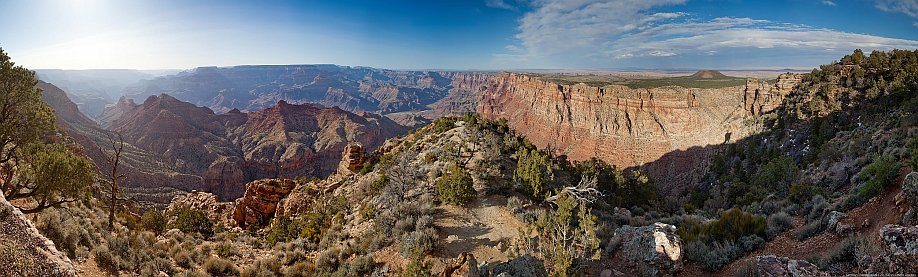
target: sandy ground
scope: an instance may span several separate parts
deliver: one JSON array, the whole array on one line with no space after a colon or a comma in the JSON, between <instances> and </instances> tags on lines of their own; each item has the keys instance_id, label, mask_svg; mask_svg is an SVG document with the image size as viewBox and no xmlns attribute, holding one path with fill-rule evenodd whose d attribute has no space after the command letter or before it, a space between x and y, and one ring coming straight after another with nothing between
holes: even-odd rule
<instances>
[{"instance_id":1,"label":"sandy ground","mask_svg":"<svg viewBox=\"0 0 918 277\"><path fill-rule=\"evenodd\" d=\"M435 224L439 231L438 246L432 255L435 259L434 266L435 272L443 267L443 263L455 258L463 252L467 252L474 255L478 263L485 262L491 264L506 261L508 258L505 252L514 238L518 237L519 228L525 227L511 212L506 209L506 197L498 195L480 196L467 207L459 207L451 205L445 205L438 207Z\"/></svg>"}]
</instances>

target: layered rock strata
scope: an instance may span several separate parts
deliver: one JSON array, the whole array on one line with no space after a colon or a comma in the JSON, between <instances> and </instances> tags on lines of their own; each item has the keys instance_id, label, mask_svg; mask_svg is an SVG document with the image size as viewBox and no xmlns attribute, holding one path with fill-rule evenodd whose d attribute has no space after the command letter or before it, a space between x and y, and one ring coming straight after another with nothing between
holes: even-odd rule
<instances>
[{"instance_id":1,"label":"layered rock strata","mask_svg":"<svg viewBox=\"0 0 918 277\"><path fill-rule=\"evenodd\" d=\"M744 120L747 115L744 105L745 86L714 89L685 88L672 86L646 89L636 89L615 85L596 87L584 84L564 85L521 74L501 73L485 93L477 110L484 118L495 119L504 118L512 128L538 146L551 149L553 153L566 155L574 161L598 157L621 168L635 167L654 163L642 168L661 185L664 192L683 185L696 183L692 180L698 176L696 168L704 165L712 151L701 148L705 146L716 145L744 138L756 130Z\"/></svg>"}]
</instances>

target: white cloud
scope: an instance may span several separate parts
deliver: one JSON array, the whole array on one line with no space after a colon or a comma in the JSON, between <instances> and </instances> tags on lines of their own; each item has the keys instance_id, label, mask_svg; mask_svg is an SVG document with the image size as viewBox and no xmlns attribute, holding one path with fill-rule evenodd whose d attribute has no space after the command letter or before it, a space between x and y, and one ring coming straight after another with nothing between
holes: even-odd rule
<instances>
[{"instance_id":1,"label":"white cloud","mask_svg":"<svg viewBox=\"0 0 918 277\"><path fill-rule=\"evenodd\" d=\"M914 18L918 18L918 0L874 0L876 7L882 11L898 13L902 13Z\"/></svg>"},{"instance_id":2,"label":"white cloud","mask_svg":"<svg viewBox=\"0 0 918 277\"><path fill-rule=\"evenodd\" d=\"M828 48L844 52L859 48L867 50L901 48L918 48L918 41L859 34L759 19L726 17L702 20L681 12L654 12L658 8L683 4L685 0L625 0L615 1L593 0L564 0L558 1L538 0L532 3L533 11L526 13L520 21L516 37L520 44L508 46L510 52L498 55L498 59L536 62L551 65L584 61L606 60L605 65L610 62L649 57L663 58L684 55L729 55L727 50L757 51L763 49L789 49L795 51L812 51L809 53L826 53ZM835 2L826 1L829 6Z\"/></svg>"},{"instance_id":3,"label":"white cloud","mask_svg":"<svg viewBox=\"0 0 918 277\"><path fill-rule=\"evenodd\" d=\"M655 56L662 51L673 55L686 54L703 54L707 52L734 48L761 49L784 48L807 50L838 49L845 51L856 48L869 49L918 48L918 41L899 39L813 28L805 26L775 23L768 21L743 18L719 18L704 22L684 22L663 24L637 32L627 34L614 41L607 53L609 57L636 56L640 56L645 53L650 56Z\"/></svg>"},{"instance_id":4,"label":"white cloud","mask_svg":"<svg viewBox=\"0 0 918 277\"><path fill-rule=\"evenodd\" d=\"M503 9L511 10L515 10L516 8L515 6L508 3L504 0L485 0L485 3L487 7Z\"/></svg>"},{"instance_id":5,"label":"white cloud","mask_svg":"<svg viewBox=\"0 0 918 277\"><path fill-rule=\"evenodd\" d=\"M823 0L822 3L829 6L836 6L838 5L834 2L830 0Z\"/></svg>"}]
</instances>

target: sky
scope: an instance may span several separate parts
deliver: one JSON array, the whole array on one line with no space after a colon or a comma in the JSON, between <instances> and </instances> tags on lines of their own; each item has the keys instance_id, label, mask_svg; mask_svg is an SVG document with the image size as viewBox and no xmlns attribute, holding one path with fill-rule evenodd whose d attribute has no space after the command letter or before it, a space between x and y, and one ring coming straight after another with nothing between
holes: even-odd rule
<instances>
[{"instance_id":1,"label":"sky","mask_svg":"<svg viewBox=\"0 0 918 277\"><path fill-rule=\"evenodd\" d=\"M396 69L502 70L522 69L806 69L831 62L858 48L865 50L918 49L918 0L558 0L428 0L424 1L376 0L293 1L179 0L0 0L0 45L16 63L35 69L186 69L202 66L228 66L248 64L307 64L326 63Z\"/></svg>"}]
</instances>

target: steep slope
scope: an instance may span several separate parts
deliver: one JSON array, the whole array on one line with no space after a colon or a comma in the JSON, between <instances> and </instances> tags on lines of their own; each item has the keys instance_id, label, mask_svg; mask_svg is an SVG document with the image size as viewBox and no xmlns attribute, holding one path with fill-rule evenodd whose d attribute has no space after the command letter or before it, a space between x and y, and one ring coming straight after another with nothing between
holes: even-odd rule
<instances>
[{"instance_id":1,"label":"steep slope","mask_svg":"<svg viewBox=\"0 0 918 277\"><path fill-rule=\"evenodd\" d=\"M189 190L198 188L201 181L200 177L185 174L170 166L159 156L140 148L136 147L128 142L125 146L125 151L120 172L125 175L122 182L129 192L132 199L143 205L157 203L162 204L169 200L178 190ZM51 84L40 81L37 86L43 90L43 100L55 110L57 127L83 148L83 152L94 162L96 169L102 173L110 171L110 167L105 161L106 155L103 149L110 152L111 146L109 135L114 136L111 132L104 129L79 111L76 104L72 102L62 90Z\"/></svg>"},{"instance_id":2,"label":"steep slope","mask_svg":"<svg viewBox=\"0 0 918 277\"><path fill-rule=\"evenodd\" d=\"M521 74L501 73L494 84L488 88L477 110L485 118L494 119L503 118L508 120L509 125L538 146L550 148L558 154L568 155L572 160L585 160L596 156L622 168L641 166L656 161L653 165L643 169L662 183L672 186L690 184L695 175L688 176L684 174L707 160L710 152L695 147L720 144L743 138L756 131L755 127L744 121L750 113L746 107L761 107L766 100L780 103L780 99L756 97L756 90L749 92L743 87L730 87L719 89L668 87L636 89L615 85L595 87L584 84L562 85Z\"/></svg>"},{"instance_id":3,"label":"steep slope","mask_svg":"<svg viewBox=\"0 0 918 277\"><path fill-rule=\"evenodd\" d=\"M140 148L158 155L179 170L202 178L202 190L212 192L223 200L234 199L242 195L245 182L260 178L287 177L325 176L335 171L342 151L348 143L359 143L369 149L376 149L385 139L405 133L407 129L382 116L365 113L353 114L338 108L325 108L312 104L292 105L282 100L272 107L252 113L243 113L235 109L223 114L216 114L208 108L196 106L164 94L148 97L140 106L122 98L118 105L110 107L107 118L112 118L109 129L123 132L126 140Z\"/></svg>"}]
</instances>

